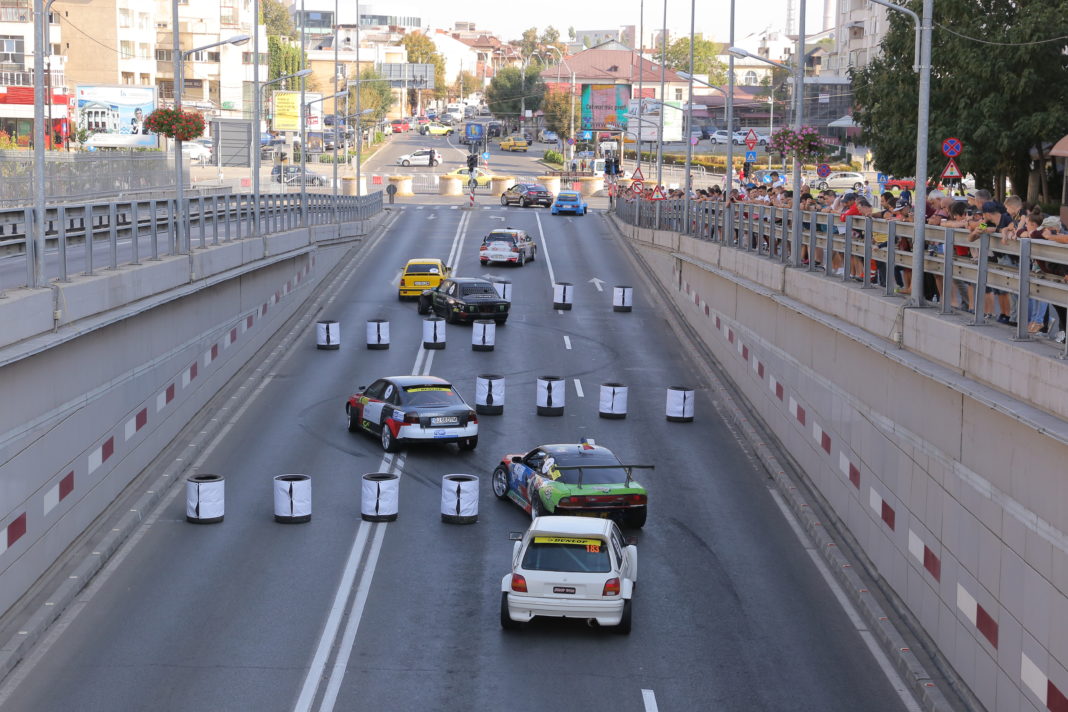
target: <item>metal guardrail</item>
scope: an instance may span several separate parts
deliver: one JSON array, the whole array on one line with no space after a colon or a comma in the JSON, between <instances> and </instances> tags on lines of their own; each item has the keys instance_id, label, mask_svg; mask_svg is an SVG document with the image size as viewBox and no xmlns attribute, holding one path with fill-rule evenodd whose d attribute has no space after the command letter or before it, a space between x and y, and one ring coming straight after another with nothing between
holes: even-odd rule
<instances>
[{"instance_id":1,"label":"metal guardrail","mask_svg":"<svg viewBox=\"0 0 1068 712\"><path fill-rule=\"evenodd\" d=\"M139 264L142 258L156 259L163 255L181 253L176 215L181 217L188 246L204 248L212 245L315 225L366 220L379 213L383 207L381 191L364 196L336 196L311 193L307 194L307 215L302 214L300 194L261 193L258 210L251 192L188 197L180 207L175 198L90 203L47 208L45 216L45 251L48 256L55 250L56 259L42 260L45 269L38 282L42 284L53 279L64 281L70 278L69 259L76 245L84 261L84 274L92 275L97 267L115 268L127 264ZM0 237L0 256L25 262L26 283L6 286L19 287L35 284L33 230L35 214L32 208L0 210L0 225L5 231ZM105 264L96 264L92 246L107 242L109 255ZM119 259L119 241L129 241L128 259Z\"/></svg>"},{"instance_id":2,"label":"metal guardrail","mask_svg":"<svg viewBox=\"0 0 1068 712\"><path fill-rule=\"evenodd\" d=\"M1046 270L1068 271L1068 247L1052 241L1026 238L1007 240L986 234L971 242L968 230L926 225L923 235L927 251L923 259L923 275L912 274L914 224L852 215L846 223L837 214L802 211L802 257L808 260L802 268L810 272L823 272L826 278L850 283L852 260L861 259L861 289L881 289L887 297L908 298L895 289L896 273L909 272L912 280L934 276L940 296L937 306L941 314L952 314L963 310L952 306L952 291L960 285L971 291L975 314L965 311L969 325L981 326L987 323L983 303L988 287L1016 296L1014 340L1027 341L1034 336L1028 332L1029 309L1034 301L1062 308L1068 307L1068 279ZM626 223L646 228L673 231L759 255L784 264L792 264L790 241L793 219L790 209L764 205L692 201L687 213L682 200L658 201L628 199L615 201L615 214ZM842 260L841 275L831 270L828 251ZM1061 358L1068 358L1068 338ZM1068 329L1062 318L1061 329Z\"/></svg>"}]
</instances>

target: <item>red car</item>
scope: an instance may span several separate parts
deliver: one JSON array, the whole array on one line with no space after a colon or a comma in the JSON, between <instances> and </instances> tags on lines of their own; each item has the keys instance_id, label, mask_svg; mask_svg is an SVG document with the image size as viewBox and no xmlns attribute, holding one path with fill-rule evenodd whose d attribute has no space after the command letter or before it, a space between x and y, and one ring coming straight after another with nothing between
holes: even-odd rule
<instances>
[{"instance_id":1,"label":"red car","mask_svg":"<svg viewBox=\"0 0 1068 712\"><path fill-rule=\"evenodd\" d=\"M889 190L895 187L902 189L915 190L915 178L894 178L889 180L885 184L885 189Z\"/></svg>"},{"instance_id":2,"label":"red car","mask_svg":"<svg viewBox=\"0 0 1068 712\"><path fill-rule=\"evenodd\" d=\"M407 121L403 119L395 119L391 121L392 131L394 133L401 133L410 131L410 127Z\"/></svg>"},{"instance_id":3,"label":"red car","mask_svg":"<svg viewBox=\"0 0 1068 712\"><path fill-rule=\"evenodd\" d=\"M430 119L425 116L419 116L416 120L417 126L422 126L430 123Z\"/></svg>"}]
</instances>

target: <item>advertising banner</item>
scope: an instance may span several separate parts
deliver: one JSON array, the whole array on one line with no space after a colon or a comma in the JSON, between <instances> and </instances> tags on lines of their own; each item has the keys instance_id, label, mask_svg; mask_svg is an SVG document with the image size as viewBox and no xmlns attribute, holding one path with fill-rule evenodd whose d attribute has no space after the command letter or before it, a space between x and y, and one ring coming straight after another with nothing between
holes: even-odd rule
<instances>
[{"instance_id":1,"label":"advertising banner","mask_svg":"<svg viewBox=\"0 0 1068 712\"><path fill-rule=\"evenodd\" d=\"M625 126L626 120L625 116L630 98L630 85L603 84L588 84L582 86L581 105L581 130L603 130L611 126L618 128Z\"/></svg>"},{"instance_id":2,"label":"advertising banner","mask_svg":"<svg viewBox=\"0 0 1068 712\"><path fill-rule=\"evenodd\" d=\"M301 95L299 91L275 91L273 95L274 112L272 128L276 131L300 131L300 101ZM322 116L322 102L317 100L322 99L322 94L313 92L305 92L305 102L316 102L307 107L307 130L320 130L323 125Z\"/></svg>"},{"instance_id":3,"label":"advertising banner","mask_svg":"<svg viewBox=\"0 0 1068 712\"><path fill-rule=\"evenodd\" d=\"M120 148L125 147L156 147L158 143L157 136L147 133L144 128L144 120L156 107L156 91L154 87L94 85L77 86L74 99L78 128L87 130L90 135L84 145L90 147Z\"/></svg>"},{"instance_id":4,"label":"advertising banner","mask_svg":"<svg viewBox=\"0 0 1068 712\"><path fill-rule=\"evenodd\" d=\"M664 102L663 108L659 99L644 98L646 99L633 99L628 103L627 122L630 130L636 134L640 133L640 141L656 141L659 133L661 111L664 111L663 123L664 131L664 142L682 141L683 115L682 102L676 101Z\"/></svg>"}]
</instances>

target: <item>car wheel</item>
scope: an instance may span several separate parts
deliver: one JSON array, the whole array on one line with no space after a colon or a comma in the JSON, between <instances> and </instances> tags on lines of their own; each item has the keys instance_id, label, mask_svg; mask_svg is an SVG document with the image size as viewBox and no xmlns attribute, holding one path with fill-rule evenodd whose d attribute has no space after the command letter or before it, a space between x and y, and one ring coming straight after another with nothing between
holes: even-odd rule
<instances>
[{"instance_id":1,"label":"car wheel","mask_svg":"<svg viewBox=\"0 0 1068 712\"><path fill-rule=\"evenodd\" d=\"M858 192L863 189L863 184L858 182L859 183L855 183L853 187L854 191Z\"/></svg>"},{"instance_id":2,"label":"car wheel","mask_svg":"<svg viewBox=\"0 0 1068 712\"><path fill-rule=\"evenodd\" d=\"M401 164L403 167L407 167L410 166L410 161L408 160L403 160Z\"/></svg>"},{"instance_id":3,"label":"car wheel","mask_svg":"<svg viewBox=\"0 0 1068 712\"><path fill-rule=\"evenodd\" d=\"M540 496L535 492L531 499L531 512L532 520L545 514L541 503Z\"/></svg>"},{"instance_id":4,"label":"car wheel","mask_svg":"<svg viewBox=\"0 0 1068 712\"><path fill-rule=\"evenodd\" d=\"M464 451L471 451L477 448L478 440L478 435L458 441L459 450Z\"/></svg>"},{"instance_id":5,"label":"car wheel","mask_svg":"<svg viewBox=\"0 0 1068 712\"><path fill-rule=\"evenodd\" d=\"M632 618L631 608L632 604L631 600L625 600L624 603L622 616L619 624L614 628L614 632L621 635L630 635L632 624L631 622ZM506 591L503 595L507 596Z\"/></svg>"},{"instance_id":6,"label":"car wheel","mask_svg":"<svg viewBox=\"0 0 1068 712\"><path fill-rule=\"evenodd\" d=\"M516 265L521 268L521 267L525 266L525 264L526 260L524 255L520 254L520 256L517 261Z\"/></svg>"},{"instance_id":7,"label":"car wheel","mask_svg":"<svg viewBox=\"0 0 1068 712\"><path fill-rule=\"evenodd\" d=\"M507 497L508 485L508 477L506 469L503 465L498 465L491 477L491 488L495 496L499 499L504 499Z\"/></svg>"},{"instance_id":8,"label":"car wheel","mask_svg":"<svg viewBox=\"0 0 1068 712\"><path fill-rule=\"evenodd\" d=\"M381 444L384 451L388 453L393 453L398 451L399 447L396 438L394 438L388 427L384 423L381 428Z\"/></svg>"},{"instance_id":9,"label":"car wheel","mask_svg":"<svg viewBox=\"0 0 1068 712\"><path fill-rule=\"evenodd\" d=\"M347 421L347 428L349 432L357 432L359 429L359 422L356 416L356 411L348 404L346 405Z\"/></svg>"},{"instance_id":10,"label":"car wheel","mask_svg":"<svg viewBox=\"0 0 1068 712\"><path fill-rule=\"evenodd\" d=\"M505 318L495 318L495 322L496 326L504 326L507 320L507 317L503 317Z\"/></svg>"},{"instance_id":11,"label":"car wheel","mask_svg":"<svg viewBox=\"0 0 1068 712\"><path fill-rule=\"evenodd\" d=\"M818 190L826 190L828 189L828 185L826 181L819 182L816 186Z\"/></svg>"},{"instance_id":12,"label":"car wheel","mask_svg":"<svg viewBox=\"0 0 1068 712\"><path fill-rule=\"evenodd\" d=\"M419 298L417 309L417 313L421 315L426 315L430 313L430 304L429 299L422 295Z\"/></svg>"},{"instance_id":13,"label":"car wheel","mask_svg":"<svg viewBox=\"0 0 1068 712\"><path fill-rule=\"evenodd\" d=\"M482 267L486 267L488 265L488 261L486 260L480 260L480 264Z\"/></svg>"},{"instance_id":14,"label":"car wheel","mask_svg":"<svg viewBox=\"0 0 1068 712\"><path fill-rule=\"evenodd\" d=\"M521 208L522 207L526 208L530 207L530 203L524 199L520 201Z\"/></svg>"},{"instance_id":15,"label":"car wheel","mask_svg":"<svg viewBox=\"0 0 1068 712\"><path fill-rule=\"evenodd\" d=\"M530 261L535 261L536 257L536 248L532 248L530 256Z\"/></svg>"},{"instance_id":16,"label":"car wheel","mask_svg":"<svg viewBox=\"0 0 1068 712\"><path fill-rule=\"evenodd\" d=\"M500 201L502 206L508 206L508 201L506 197L502 195Z\"/></svg>"},{"instance_id":17,"label":"car wheel","mask_svg":"<svg viewBox=\"0 0 1068 712\"><path fill-rule=\"evenodd\" d=\"M636 528L641 528L645 525L647 518L647 505L628 511L624 519L625 526Z\"/></svg>"},{"instance_id":18,"label":"car wheel","mask_svg":"<svg viewBox=\"0 0 1068 712\"><path fill-rule=\"evenodd\" d=\"M508 610L508 593L502 590L501 597L501 603L500 618L502 630L518 630L521 624L511 619Z\"/></svg>"},{"instance_id":19,"label":"car wheel","mask_svg":"<svg viewBox=\"0 0 1068 712\"><path fill-rule=\"evenodd\" d=\"M435 167L438 165L438 161L434 160L433 159L430 163L431 167Z\"/></svg>"}]
</instances>

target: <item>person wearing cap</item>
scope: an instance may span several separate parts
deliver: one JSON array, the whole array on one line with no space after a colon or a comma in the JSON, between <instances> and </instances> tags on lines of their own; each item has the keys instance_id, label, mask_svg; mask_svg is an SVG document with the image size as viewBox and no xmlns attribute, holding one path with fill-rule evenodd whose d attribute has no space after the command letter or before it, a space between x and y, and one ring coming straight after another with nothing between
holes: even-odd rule
<instances>
[{"instance_id":1,"label":"person wearing cap","mask_svg":"<svg viewBox=\"0 0 1068 712\"><path fill-rule=\"evenodd\" d=\"M969 234L969 241L974 242L980 239L983 234L999 234L1011 224L1012 218L1000 203L992 200L986 200L981 207L982 220ZM1012 324L1012 319L1004 312L1011 311L1008 295L1001 291L988 286L984 298L984 316L993 319L994 295L1006 297L1003 302L999 297L999 307L1003 306L997 320L1001 323ZM969 284L970 302L977 305L976 300L971 297L975 287ZM978 250L973 247L972 252L972 257L978 257Z\"/></svg>"}]
</instances>

